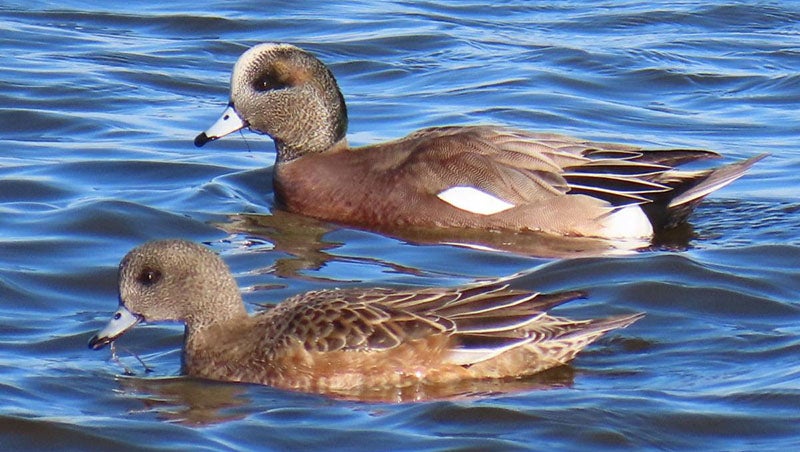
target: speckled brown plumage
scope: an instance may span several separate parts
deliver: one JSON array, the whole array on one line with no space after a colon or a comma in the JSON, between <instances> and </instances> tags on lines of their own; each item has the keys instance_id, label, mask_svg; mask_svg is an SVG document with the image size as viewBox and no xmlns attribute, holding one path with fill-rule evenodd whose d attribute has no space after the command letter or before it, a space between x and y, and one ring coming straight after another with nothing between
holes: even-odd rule
<instances>
[{"instance_id":1,"label":"speckled brown plumage","mask_svg":"<svg viewBox=\"0 0 800 452\"><path fill-rule=\"evenodd\" d=\"M258 383L295 390L342 394L377 388L440 384L470 379L521 377L563 364L574 358L579 351L606 332L627 326L642 316L638 314L595 320L571 320L546 314L549 309L583 295L580 291L541 295L511 288L500 280L457 288L435 288L404 290L373 288L355 288L309 292L291 297L272 308L248 317L233 277L221 259L203 246L179 240L149 242L131 251L120 264L120 309L109 325L89 342L96 349L116 339L139 321L182 321L186 326L182 366L188 375L216 380ZM131 324L112 326L117 319L131 314Z\"/></svg>"}]
</instances>

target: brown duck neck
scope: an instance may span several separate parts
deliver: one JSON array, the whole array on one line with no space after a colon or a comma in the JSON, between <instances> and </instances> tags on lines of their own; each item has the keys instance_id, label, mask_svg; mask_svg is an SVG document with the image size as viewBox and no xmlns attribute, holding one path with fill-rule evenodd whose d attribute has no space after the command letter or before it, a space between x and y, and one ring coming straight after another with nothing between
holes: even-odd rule
<instances>
[{"instance_id":1,"label":"brown duck neck","mask_svg":"<svg viewBox=\"0 0 800 452\"><path fill-rule=\"evenodd\" d=\"M194 376L208 377L193 370L209 366L214 367L219 357L230 356L231 345L241 338L237 331L248 324L250 318L242 304L241 311L230 312L225 316L216 319L212 322L201 324L186 322L184 333L184 338L182 362L184 371Z\"/></svg>"},{"instance_id":2,"label":"brown duck neck","mask_svg":"<svg viewBox=\"0 0 800 452\"><path fill-rule=\"evenodd\" d=\"M277 139L274 139L276 148L277 156L276 163L287 163L305 155L324 153L333 153L349 149L348 143L346 137L342 137L334 142L325 141L324 144L314 145L310 145L310 143L302 143L293 145L289 145Z\"/></svg>"}]
</instances>

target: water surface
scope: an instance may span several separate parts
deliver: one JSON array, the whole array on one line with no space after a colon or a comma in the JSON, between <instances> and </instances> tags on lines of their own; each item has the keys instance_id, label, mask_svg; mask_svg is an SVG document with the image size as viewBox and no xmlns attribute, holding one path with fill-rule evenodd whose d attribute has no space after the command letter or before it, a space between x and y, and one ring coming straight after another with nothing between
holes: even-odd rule
<instances>
[{"instance_id":1,"label":"water surface","mask_svg":"<svg viewBox=\"0 0 800 452\"><path fill-rule=\"evenodd\" d=\"M122 4L76 1L5 2L0 8L0 141L0 444L7 450L82 449L309 450L327 448L355 450L665 448L734 450L787 449L800 446L800 303L800 150L800 74L800 6L792 2L492 2L493 7L467 2L237 2L170 2L160 5L134 0ZM565 252L560 257L484 251L441 244L422 244L275 212L271 190L272 143L254 133L228 137L198 151L191 142L225 108L230 68L243 50L262 41L285 41L309 49L331 66L349 103L351 143L357 145L398 137L421 127L452 124L498 123L525 129L567 133L590 139L660 147L708 148L724 154L723 164L765 152L773 154L736 183L712 195L692 217L691 239L632 255L603 257ZM483 278L514 275L514 285L540 291L586 289L591 297L557 309L560 315L587 318L641 311L648 316L627 329L606 336L566 366L530 379L464 389L465 398L399 404L344 401L256 386L193 381L179 376L180 326L140 326L118 343L119 364L107 353L87 350L86 342L116 307L116 266L126 251L148 239L178 237L204 242L221 254L234 271L250 309L310 289L350 286L412 286L457 285ZM146 374L135 353L153 370Z\"/></svg>"}]
</instances>

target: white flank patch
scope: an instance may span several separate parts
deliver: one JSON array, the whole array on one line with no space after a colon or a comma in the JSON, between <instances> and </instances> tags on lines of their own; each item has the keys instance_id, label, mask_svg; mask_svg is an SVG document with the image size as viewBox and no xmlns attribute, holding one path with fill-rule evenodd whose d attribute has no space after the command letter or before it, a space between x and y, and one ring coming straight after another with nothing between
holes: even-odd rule
<instances>
[{"instance_id":1,"label":"white flank patch","mask_svg":"<svg viewBox=\"0 0 800 452\"><path fill-rule=\"evenodd\" d=\"M602 236L610 238L650 238L653 233L653 227L643 210L637 205L629 205L618 210L610 214L604 221L603 226Z\"/></svg>"},{"instance_id":2,"label":"white flank patch","mask_svg":"<svg viewBox=\"0 0 800 452\"><path fill-rule=\"evenodd\" d=\"M467 186L455 186L447 189L439 193L437 197L457 208L466 211L482 215L492 215L515 207L514 205L490 194L473 187Z\"/></svg>"}]
</instances>

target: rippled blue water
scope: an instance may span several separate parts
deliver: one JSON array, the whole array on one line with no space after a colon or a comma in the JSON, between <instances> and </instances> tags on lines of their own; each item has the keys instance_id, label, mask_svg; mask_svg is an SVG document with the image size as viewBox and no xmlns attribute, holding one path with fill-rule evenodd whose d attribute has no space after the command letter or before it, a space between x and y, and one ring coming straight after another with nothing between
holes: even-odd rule
<instances>
[{"instance_id":1,"label":"rippled blue water","mask_svg":"<svg viewBox=\"0 0 800 452\"><path fill-rule=\"evenodd\" d=\"M800 205L797 194L800 183L800 4L793 2L501 1L487 5L465 2L175 2L11 1L0 4L0 343L0 442L5 450L81 449L306 450L512 449L695 448L726 450L785 449L800 446ZM496 123L642 145L709 148L723 153L727 163L763 152L773 153L744 178L712 196L692 217L695 236L686 247L662 247L632 256L548 258L414 243L301 219L271 213L272 143L254 134L229 137L197 151L191 139L215 119L226 103L230 66L247 46L264 41L287 41L313 51L331 66L349 102L351 144L363 144L401 136L419 127L459 123ZM579 319L642 310L648 317L591 345L573 364L528 381L499 383L483 389L488 394L451 400L398 404L348 402L255 386L196 382L179 377L180 327L160 325L139 327L120 342L120 360L136 375L129 375L104 352L90 352L85 343L116 306L116 265L130 248L152 238L180 237L208 243L230 263L251 307L314 288L350 285L453 285L520 272L514 284L535 290L588 289L591 297L558 310ZM131 353L138 354L154 371L147 374Z\"/></svg>"}]
</instances>

